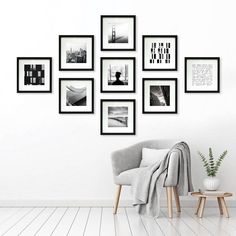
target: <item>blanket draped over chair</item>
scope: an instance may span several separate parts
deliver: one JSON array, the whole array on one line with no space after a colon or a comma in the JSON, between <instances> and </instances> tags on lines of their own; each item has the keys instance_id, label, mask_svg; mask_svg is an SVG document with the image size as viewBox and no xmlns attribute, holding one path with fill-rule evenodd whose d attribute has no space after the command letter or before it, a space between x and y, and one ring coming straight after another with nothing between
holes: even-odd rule
<instances>
[{"instance_id":1,"label":"blanket draped over chair","mask_svg":"<svg viewBox=\"0 0 236 236\"><path fill-rule=\"evenodd\" d=\"M188 145L184 142L179 142L173 146L164 159L160 164L154 164L148 167L143 169L138 176L138 177L133 180L132 186L132 190L134 199L133 204L137 209L140 214L148 216L157 217L159 216L160 206L160 197L164 184L166 178L168 174L168 166L169 160L171 156L174 152L177 152L179 156L179 166L178 183L177 187L179 195L186 195L193 190L191 175L191 166L190 151Z\"/></svg>"}]
</instances>

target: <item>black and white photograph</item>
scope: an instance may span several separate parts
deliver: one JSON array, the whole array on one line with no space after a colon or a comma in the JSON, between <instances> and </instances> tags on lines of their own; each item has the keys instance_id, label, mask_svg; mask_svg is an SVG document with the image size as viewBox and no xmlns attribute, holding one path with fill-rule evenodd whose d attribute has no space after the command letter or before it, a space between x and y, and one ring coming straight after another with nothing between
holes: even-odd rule
<instances>
[{"instance_id":1,"label":"black and white photograph","mask_svg":"<svg viewBox=\"0 0 236 236\"><path fill-rule=\"evenodd\" d=\"M101 50L111 50L113 51L118 50L122 51L122 50L126 51L127 50L135 50L136 25L136 16L132 15L102 15L101 18Z\"/></svg>"},{"instance_id":2,"label":"black and white photograph","mask_svg":"<svg viewBox=\"0 0 236 236\"><path fill-rule=\"evenodd\" d=\"M20 93L48 93L52 92L52 58L50 57L18 57L17 60L17 92Z\"/></svg>"},{"instance_id":3,"label":"black and white photograph","mask_svg":"<svg viewBox=\"0 0 236 236\"><path fill-rule=\"evenodd\" d=\"M108 127L128 127L128 107L126 106L112 106L108 107Z\"/></svg>"},{"instance_id":4,"label":"black and white photograph","mask_svg":"<svg viewBox=\"0 0 236 236\"><path fill-rule=\"evenodd\" d=\"M175 78L144 78L143 81L143 113L177 113L177 79Z\"/></svg>"},{"instance_id":5,"label":"black and white photograph","mask_svg":"<svg viewBox=\"0 0 236 236\"><path fill-rule=\"evenodd\" d=\"M122 93L135 92L135 58L133 57L102 57L101 60L101 92L108 93L114 92L115 93Z\"/></svg>"},{"instance_id":6,"label":"black and white photograph","mask_svg":"<svg viewBox=\"0 0 236 236\"><path fill-rule=\"evenodd\" d=\"M143 61L142 66L144 71L176 71L177 69L177 36L175 35L143 35Z\"/></svg>"},{"instance_id":7,"label":"black and white photograph","mask_svg":"<svg viewBox=\"0 0 236 236\"><path fill-rule=\"evenodd\" d=\"M185 93L219 93L220 91L220 58L218 57L186 57L185 60Z\"/></svg>"},{"instance_id":8,"label":"black and white photograph","mask_svg":"<svg viewBox=\"0 0 236 236\"><path fill-rule=\"evenodd\" d=\"M62 78L60 79L59 80L59 113L93 113L94 109L94 80L89 78L83 79L85 78Z\"/></svg>"},{"instance_id":9,"label":"black and white photograph","mask_svg":"<svg viewBox=\"0 0 236 236\"><path fill-rule=\"evenodd\" d=\"M66 70L70 71L77 70L93 70L94 68L94 36L92 35L60 35L59 38L59 70Z\"/></svg>"},{"instance_id":10,"label":"black and white photograph","mask_svg":"<svg viewBox=\"0 0 236 236\"><path fill-rule=\"evenodd\" d=\"M104 135L123 135L121 134L134 135L135 133L135 100L131 99L102 99L101 102L101 134Z\"/></svg>"}]
</instances>

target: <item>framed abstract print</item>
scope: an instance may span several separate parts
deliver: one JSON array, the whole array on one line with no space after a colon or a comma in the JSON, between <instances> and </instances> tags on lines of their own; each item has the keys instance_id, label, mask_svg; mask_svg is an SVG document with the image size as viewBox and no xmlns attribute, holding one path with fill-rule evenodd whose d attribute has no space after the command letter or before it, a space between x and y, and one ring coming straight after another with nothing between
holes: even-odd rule
<instances>
[{"instance_id":1,"label":"framed abstract print","mask_svg":"<svg viewBox=\"0 0 236 236\"><path fill-rule=\"evenodd\" d=\"M176 71L177 69L177 51L178 53L177 46L178 48L177 41L177 36L175 35L143 35L142 42L143 40L143 62L142 66L144 71Z\"/></svg>"},{"instance_id":2,"label":"framed abstract print","mask_svg":"<svg viewBox=\"0 0 236 236\"><path fill-rule=\"evenodd\" d=\"M51 93L52 91L52 58L50 57L18 57L17 60L17 93Z\"/></svg>"}]
</instances>

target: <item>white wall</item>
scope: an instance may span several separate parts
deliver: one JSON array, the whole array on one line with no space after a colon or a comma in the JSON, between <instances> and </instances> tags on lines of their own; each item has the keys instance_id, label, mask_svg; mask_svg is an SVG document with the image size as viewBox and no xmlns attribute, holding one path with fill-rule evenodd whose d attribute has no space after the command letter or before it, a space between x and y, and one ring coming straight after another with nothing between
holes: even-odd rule
<instances>
[{"instance_id":1,"label":"white wall","mask_svg":"<svg viewBox=\"0 0 236 236\"><path fill-rule=\"evenodd\" d=\"M97 1L81 0L44 0L36 1L28 0L11 0L0 2L0 18L1 26L0 49L0 107L1 111L0 122L0 201L9 200L101 200L112 199L114 191L110 160L111 151L124 147L142 140L160 138L174 138L188 141L192 149L193 177L195 188L200 188L205 174L196 153L198 149L206 153L210 145L216 154L220 154L223 150L228 149L229 154L223 165L219 174L224 189L233 192L236 196L236 149L235 145L236 135L236 33L234 25L236 18L234 1L199 0L194 2L187 0L152 1L122 0L118 1L104 0ZM142 72L141 65L141 38L142 34L177 34L179 38L179 68L177 72ZM179 113L175 115L143 115L141 111L142 100L141 93L141 83L142 77L177 77L179 85ZM100 94L100 67L99 62L100 56L137 56L137 94ZM137 136L100 136L100 111L99 102L101 98L135 98L137 102ZM58 34L95 34L95 72L58 72ZM53 56L53 94L16 94L16 56ZM184 94L184 56L221 56L221 94ZM58 115L58 77L95 77L95 115ZM137 18L137 52L100 52L100 14L135 14ZM123 199L130 198L128 190Z\"/></svg>"}]
</instances>

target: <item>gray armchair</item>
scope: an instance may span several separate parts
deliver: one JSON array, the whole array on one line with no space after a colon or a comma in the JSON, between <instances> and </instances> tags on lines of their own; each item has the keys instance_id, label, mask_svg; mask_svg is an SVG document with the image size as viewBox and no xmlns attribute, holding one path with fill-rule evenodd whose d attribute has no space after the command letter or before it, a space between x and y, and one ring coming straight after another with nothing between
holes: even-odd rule
<instances>
[{"instance_id":1,"label":"gray armchair","mask_svg":"<svg viewBox=\"0 0 236 236\"><path fill-rule=\"evenodd\" d=\"M139 167L141 162L142 154L142 148L161 149L166 149L171 147L179 141L172 140L151 140L147 141L141 142L129 147L113 152L111 156L112 164L113 171L114 181L117 186L117 191L113 213L116 214L119 202L122 185L131 185L132 181L138 174L141 169L146 167ZM181 211L179 197L177 189L178 182L179 160L179 155L175 152L171 154L167 173L167 177L165 181L164 187L166 187L167 198L168 214L171 219L173 214L172 201L172 193L174 193L176 204L177 211L179 212Z\"/></svg>"}]
</instances>

